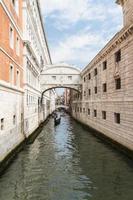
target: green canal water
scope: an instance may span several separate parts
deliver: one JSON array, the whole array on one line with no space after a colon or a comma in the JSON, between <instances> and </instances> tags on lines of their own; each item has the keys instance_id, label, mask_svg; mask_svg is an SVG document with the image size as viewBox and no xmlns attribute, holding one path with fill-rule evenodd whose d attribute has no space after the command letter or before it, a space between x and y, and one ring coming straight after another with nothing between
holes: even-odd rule
<instances>
[{"instance_id":1,"label":"green canal water","mask_svg":"<svg viewBox=\"0 0 133 200\"><path fill-rule=\"evenodd\" d=\"M62 118L60 126L54 127L53 118L45 125L41 133L32 144L26 146L26 147L17 157L0 179L0 200L133 200L133 162L120 153L115 150L92 135L89 131L86 130L67 115Z\"/></svg>"}]
</instances>

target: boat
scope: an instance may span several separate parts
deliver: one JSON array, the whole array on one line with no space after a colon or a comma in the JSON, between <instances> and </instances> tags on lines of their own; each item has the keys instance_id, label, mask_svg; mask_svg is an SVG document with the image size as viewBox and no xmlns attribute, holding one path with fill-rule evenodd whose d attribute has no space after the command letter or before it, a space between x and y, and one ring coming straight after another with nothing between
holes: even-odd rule
<instances>
[{"instance_id":1,"label":"boat","mask_svg":"<svg viewBox=\"0 0 133 200\"><path fill-rule=\"evenodd\" d=\"M60 125L61 117L56 117L55 116L54 121L55 126L57 126L59 123Z\"/></svg>"}]
</instances>

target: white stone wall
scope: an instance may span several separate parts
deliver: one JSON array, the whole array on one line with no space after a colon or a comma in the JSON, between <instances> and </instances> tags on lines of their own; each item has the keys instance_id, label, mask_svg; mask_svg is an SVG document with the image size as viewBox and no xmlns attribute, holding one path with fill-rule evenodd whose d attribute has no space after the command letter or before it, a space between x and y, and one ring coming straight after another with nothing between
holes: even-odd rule
<instances>
[{"instance_id":1,"label":"white stone wall","mask_svg":"<svg viewBox=\"0 0 133 200\"><path fill-rule=\"evenodd\" d=\"M45 36L44 29L42 24L42 20L40 16L40 11L38 1L32 0L34 1L28 1L24 2L23 11L23 15L24 25L23 29L24 31L23 36L24 34L24 41L25 41L23 58L24 62L24 87L25 91L24 100L24 130L27 137L34 132L39 125L39 124L46 119L49 115L51 111L50 104L51 97L49 92L47 92L43 98L43 106L41 106L41 101L42 95L41 97L40 80L40 76L42 69L46 67L45 66L46 64L50 64L50 56L48 51L47 42Z\"/></svg>"},{"instance_id":2,"label":"white stone wall","mask_svg":"<svg viewBox=\"0 0 133 200\"><path fill-rule=\"evenodd\" d=\"M121 144L129 149L133 150L133 58L132 54L133 50L133 28L122 29L106 46L92 61L82 72L82 82L83 86L82 91L82 99L77 99L77 94L76 97L74 91L72 95L73 97L72 106L73 110L72 111L73 116L77 119L91 127L101 132L108 137ZM116 77L121 78L121 88L117 90L115 84ZM120 61L116 64L115 54L119 49L121 52L121 57ZM120 123L116 123L115 117L115 113L120 113ZM107 91L103 93L103 83L107 83ZM103 70L103 62L107 60L107 69ZM102 115L102 111L106 111L106 119L103 119ZM97 67L97 75L94 75L94 71ZM94 110L98 111L97 112L97 116L94 116ZM94 88L97 87L97 92L95 95ZM91 93L89 96L89 89L91 89ZM89 80L89 74L91 74L91 78ZM90 109L90 114L88 114L88 109Z\"/></svg>"},{"instance_id":3,"label":"white stone wall","mask_svg":"<svg viewBox=\"0 0 133 200\"><path fill-rule=\"evenodd\" d=\"M24 140L23 125L23 95L21 92L13 90L4 86L3 87L1 83L0 85L0 120L3 119L4 119L4 127L2 131L0 128L0 161L1 161L17 146ZM13 118L14 114L16 116L15 125L13 122ZM1 123L0 125L1 127Z\"/></svg>"}]
</instances>

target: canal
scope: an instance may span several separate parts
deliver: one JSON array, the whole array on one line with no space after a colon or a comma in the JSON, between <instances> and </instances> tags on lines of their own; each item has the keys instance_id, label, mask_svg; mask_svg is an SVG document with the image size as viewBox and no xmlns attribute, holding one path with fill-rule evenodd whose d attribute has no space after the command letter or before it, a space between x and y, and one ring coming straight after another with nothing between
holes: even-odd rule
<instances>
[{"instance_id":1,"label":"canal","mask_svg":"<svg viewBox=\"0 0 133 200\"><path fill-rule=\"evenodd\" d=\"M27 145L25 149L21 151L13 162L0 179L0 200L92 200L133 200L133 162L120 153L115 150L111 147L92 135L89 131L86 130L67 115L63 117L60 125L54 128L53 118L46 124L40 134L32 144Z\"/></svg>"}]
</instances>

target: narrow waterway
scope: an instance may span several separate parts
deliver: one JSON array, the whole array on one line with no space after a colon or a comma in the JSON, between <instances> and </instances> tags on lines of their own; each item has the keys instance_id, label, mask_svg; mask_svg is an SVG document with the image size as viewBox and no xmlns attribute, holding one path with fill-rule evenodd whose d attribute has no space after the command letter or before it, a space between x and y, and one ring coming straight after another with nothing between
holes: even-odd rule
<instances>
[{"instance_id":1,"label":"narrow waterway","mask_svg":"<svg viewBox=\"0 0 133 200\"><path fill-rule=\"evenodd\" d=\"M67 115L62 118L60 126L54 127L53 118L44 127L40 135L36 139L33 144L27 145L25 149L20 153L11 165L0 179L0 200L92 200L133 200L133 162L95 137L81 126Z\"/></svg>"}]
</instances>

